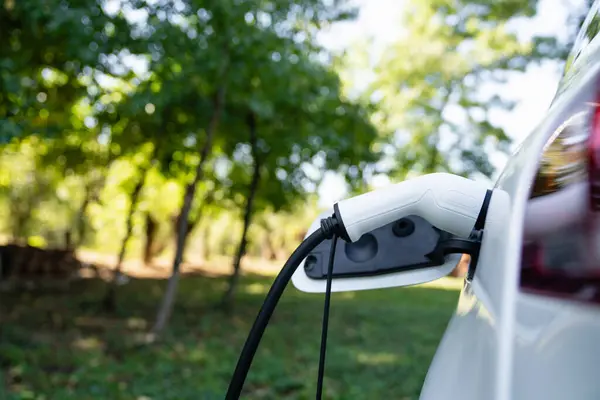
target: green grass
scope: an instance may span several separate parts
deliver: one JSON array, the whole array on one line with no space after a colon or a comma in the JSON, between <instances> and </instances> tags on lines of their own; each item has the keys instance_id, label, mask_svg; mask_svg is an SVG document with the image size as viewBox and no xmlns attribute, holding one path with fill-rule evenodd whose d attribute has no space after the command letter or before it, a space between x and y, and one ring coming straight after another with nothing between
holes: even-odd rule
<instances>
[{"instance_id":1,"label":"green grass","mask_svg":"<svg viewBox=\"0 0 600 400\"><path fill-rule=\"evenodd\" d=\"M105 288L101 281L85 280L68 292L31 295L23 293L3 293L0 302L0 399L211 399L222 399L242 345L272 278L253 276L243 278L234 313L228 316L213 308L226 284L222 279L186 275L182 280L174 314L163 341L150 345L139 344L151 322L165 285L165 281L137 280L121 288L119 294L120 309L113 316L100 312L96 303ZM458 298L457 290L427 286L376 291L333 294L324 398L331 399L417 399L430 362ZM323 299L321 295L303 294L290 287L285 293L264 337L245 386L244 399L314 399Z\"/></svg>"}]
</instances>

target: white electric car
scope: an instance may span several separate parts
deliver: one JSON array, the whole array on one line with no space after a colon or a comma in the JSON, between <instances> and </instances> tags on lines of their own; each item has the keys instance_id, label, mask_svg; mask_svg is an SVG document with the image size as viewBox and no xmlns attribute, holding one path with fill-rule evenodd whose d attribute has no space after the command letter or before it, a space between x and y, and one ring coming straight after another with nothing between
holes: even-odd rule
<instances>
[{"instance_id":1,"label":"white electric car","mask_svg":"<svg viewBox=\"0 0 600 400\"><path fill-rule=\"evenodd\" d=\"M304 242L286 264L268 296L241 355L227 399L237 398L258 343L284 285L290 277L297 288L304 292L322 293L404 286L423 283L443 277L453 270L461 254L471 254L471 261L458 304L429 369L421 394L421 400L463 399L468 400L553 400L600 399L600 107L600 4L599 0L592 6L570 55L556 95L543 121L516 150L493 188L449 174L430 174L340 202L311 227ZM338 235L335 248L330 247L332 234ZM335 260L329 259L334 248Z\"/></svg>"},{"instance_id":2,"label":"white electric car","mask_svg":"<svg viewBox=\"0 0 600 400\"><path fill-rule=\"evenodd\" d=\"M518 148L493 188L508 194L508 204L498 204L499 208L492 211L493 198L489 209L500 219L491 221L489 211L481 242L479 257L465 282L455 313L439 346L429 370L421 394L423 400L457 399L482 400L532 399L551 400L600 399L600 107L600 1L596 1L589 12L569 58L555 98L543 121ZM450 272L457 260L450 255L445 264L377 274L333 277L332 291L371 289L420 283L441 277ZM325 291L324 277L310 277L307 268L300 267L292 280L299 290L314 292ZM307 262L317 262L309 256Z\"/></svg>"}]
</instances>

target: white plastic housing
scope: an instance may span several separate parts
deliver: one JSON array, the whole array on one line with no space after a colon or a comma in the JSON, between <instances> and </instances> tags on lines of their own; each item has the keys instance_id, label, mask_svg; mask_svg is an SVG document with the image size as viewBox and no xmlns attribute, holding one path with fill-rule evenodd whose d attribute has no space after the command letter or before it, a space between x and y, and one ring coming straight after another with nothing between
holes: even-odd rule
<instances>
[{"instance_id":1,"label":"white plastic housing","mask_svg":"<svg viewBox=\"0 0 600 400\"><path fill-rule=\"evenodd\" d=\"M356 241L364 234L398 219L411 215L417 215L425 219L438 228L460 237L468 237L476 221L488 189L487 185L455 175L446 173L432 173L341 201L336 205L349 238L352 242Z\"/></svg>"}]
</instances>

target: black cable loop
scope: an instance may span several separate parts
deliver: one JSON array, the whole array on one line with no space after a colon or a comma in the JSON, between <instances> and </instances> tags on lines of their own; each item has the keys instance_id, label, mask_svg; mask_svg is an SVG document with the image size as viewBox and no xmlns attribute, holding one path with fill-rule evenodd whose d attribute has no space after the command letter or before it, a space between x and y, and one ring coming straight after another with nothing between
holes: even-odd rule
<instances>
[{"instance_id":1,"label":"black cable loop","mask_svg":"<svg viewBox=\"0 0 600 400\"><path fill-rule=\"evenodd\" d=\"M239 399L250 367L259 344L275 308L284 290L295 271L308 254L326 239L330 239L339 234L338 230L343 229L334 215L325 219L321 220L321 227L311 234L303 241L289 258L276 278L267 295L247 338L239 358L225 398L228 400L235 400ZM331 289L329 281L329 290Z\"/></svg>"},{"instance_id":2,"label":"black cable loop","mask_svg":"<svg viewBox=\"0 0 600 400\"><path fill-rule=\"evenodd\" d=\"M327 274L327 279L325 295L322 328L318 374L317 379L317 388L316 399L319 400L322 398L325 363L327 343L328 327L332 285L332 278L335 255L337 240L338 238L336 233L334 233L332 239Z\"/></svg>"}]
</instances>

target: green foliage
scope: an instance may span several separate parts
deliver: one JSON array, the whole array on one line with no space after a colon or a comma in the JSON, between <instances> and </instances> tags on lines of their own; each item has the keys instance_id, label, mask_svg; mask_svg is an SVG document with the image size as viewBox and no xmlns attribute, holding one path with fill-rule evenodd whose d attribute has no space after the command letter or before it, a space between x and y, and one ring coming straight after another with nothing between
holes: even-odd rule
<instances>
[{"instance_id":1,"label":"green foliage","mask_svg":"<svg viewBox=\"0 0 600 400\"><path fill-rule=\"evenodd\" d=\"M41 159L47 148L37 137L33 136L19 142L13 141L0 150L0 193L5 212L3 220L5 232L16 240L27 241L30 236L39 236L43 237L52 244L62 244L63 234L67 231L70 220L74 211L71 205L76 204L82 191L79 182L79 177L74 176L64 177L59 174L56 168L41 168Z\"/></svg>"},{"instance_id":2,"label":"green foliage","mask_svg":"<svg viewBox=\"0 0 600 400\"><path fill-rule=\"evenodd\" d=\"M355 52L345 59L336 59L315 40L322 27L354 17L357 12L345 1L307 0L180 0L168 1L74 0L0 0L0 206L1 229L8 237L53 246L67 244L65 235L79 237L77 244L112 253L120 247L129 211L133 209L131 251L141 249L148 214L158 226L160 241L171 243L179 215L193 226L191 252L198 252L199 243L207 254L233 255L248 195L254 172L260 172L252 212L257 215L249 229L248 253L273 258L283 257L295 247L316 212L315 191L328 170L343 175L351 192L363 191L374 173L383 172L398 180L414 174L445 170L465 175L494 173L488 157L491 151L508 149L509 137L489 120L489 110L513 106L495 94L489 83L502 82L508 72L523 71L530 62L559 55L561 48L552 37L522 43L507 27L513 19L533 16L537 2L525 0L443 0L408 2L402 23L406 34L391 45L374 65L363 65L376 76L366 93L352 93L338 74L344 62L365 62L364 54ZM137 206L132 208L132 191L148 172ZM257 123L251 139L249 117ZM169 253L172 245L160 246Z\"/></svg>"},{"instance_id":3,"label":"green foliage","mask_svg":"<svg viewBox=\"0 0 600 400\"><path fill-rule=\"evenodd\" d=\"M436 171L450 171L465 175L483 174L490 177L494 170L487 157L493 151L507 151L510 140L502 129L490 123L488 113L490 109L499 108L509 109L514 105L497 96L489 83L501 83L506 79L508 71L523 71L530 62L556 55L549 50L557 50L556 43L538 37L537 46L532 42L522 42L506 26L513 19L532 16L535 11L536 1L512 0L503 1L473 0L458 1L437 0L428 2L415 2L410 4L403 20L405 34L388 48L377 64L377 77L372 87L372 95L378 99L381 112L379 119L383 128L393 136L392 143L397 149L394 156L394 173L402 177L410 173L426 173Z\"/></svg>"},{"instance_id":4,"label":"green foliage","mask_svg":"<svg viewBox=\"0 0 600 400\"><path fill-rule=\"evenodd\" d=\"M153 165L138 211L151 213L160 223L162 232L170 231L185 188L194 173L214 109L215 93L225 87L224 108L189 220L225 212L231 219L242 210L255 161L259 160L261 180L254 207L259 214L298 209L314 191L328 169L343 173L352 191L364 190L374 162L391 156L395 166L389 172L402 178L411 173L449 170L466 175L494 172L487 156L491 150L506 149L509 141L503 131L489 122L488 109L512 105L480 88L506 71L522 70L530 61L551 55L541 46L521 42L505 28L513 18L533 16L536 2L517 0L494 2L482 0L415 2L408 4L403 23L407 34L391 46L375 67L376 79L366 96L350 98L334 68L340 66L314 39L322 26L355 16L355 11L344 2L329 3L318 0L260 2L194 0L158 3L128 2L120 11L97 0L39 2L29 1L6 1L0 12L0 31L6 39L0 47L0 92L1 136L6 140L16 135L36 135L42 140L36 154L22 155L35 164L36 179L48 194L65 185L69 194L60 201L33 201L41 207L54 204L46 213L55 217L47 230L64 230L75 219L87 191L94 193L84 217L94 233L87 244L112 243L119 232L128 195L147 162ZM250 112L257 118L258 154L251 154L246 120ZM32 219L30 233L39 234L39 223ZM142 221L140 214L133 233L139 238ZM4 184L4 188L27 180L23 177ZM556 44L545 38L547 51ZM29 190L28 197L43 196Z\"/></svg>"},{"instance_id":5,"label":"green foliage","mask_svg":"<svg viewBox=\"0 0 600 400\"><path fill-rule=\"evenodd\" d=\"M116 316L101 313L94 302L104 291L104 282L87 280L63 295L46 295L34 299L23 293L10 294L13 301L0 303L3 326L0 342L0 362L5 368L7 399L39 398L76 399L110 398L115 399L147 398L156 399L222 399L243 342L271 281L269 277L249 276L241 280L236 315L230 317L201 305L216 303L226 283L222 278L189 277L181 282L177 308L174 313L170 330L161 343L144 346L145 329L151 320L155 304L162 296L163 284L154 280L138 280L122 288L120 296L123 300ZM417 399L427 369L456 302L460 285L457 280L451 290L419 287L396 290L333 294L325 386L325 393L328 399ZM282 298L280 306L266 334L248 378L244 399L306 399L314 397L318 361L321 297L301 293L290 288Z\"/></svg>"},{"instance_id":6,"label":"green foliage","mask_svg":"<svg viewBox=\"0 0 600 400\"><path fill-rule=\"evenodd\" d=\"M143 193L140 211L153 213L165 228L178 212L183 187L191 180L213 111L214 97L220 87L226 87L225 108L213 148L190 218L197 219L206 200L211 197L214 209L232 207L234 213L243 203L253 160L244 155L248 140L244 120L250 111L257 116L262 179L255 209L289 209L313 191L327 168L345 173L351 185L359 186L361 169L376 158L370 148L376 133L364 108L342 98L340 81L331 67L318 60L326 54L313 40L321 26L352 17L356 11L342 2L330 4L316 0L264 2L191 1L159 3L129 2L116 12L114 5L93 0L45 2L7 2L0 12L3 37L9 38L0 49L2 84L0 88L3 115L2 138L33 135L43 138L43 151L33 157L37 170L53 170L52 191L61 185L59 176L75 178L74 194L67 199L69 215L62 224L55 221L48 229L64 229L80 211L93 234L87 244L101 243L111 249L128 202L128 187L135 183L142 164L153 161L157 168ZM134 10L141 19L130 20ZM91 193L91 199L83 199L83 192ZM34 228L39 227L33 219L28 223Z\"/></svg>"},{"instance_id":7,"label":"green foliage","mask_svg":"<svg viewBox=\"0 0 600 400\"><path fill-rule=\"evenodd\" d=\"M38 133L49 135L60 134L65 126L70 124L70 111L80 97L86 93L86 82L95 78L92 68L102 70L108 67L108 55L113 55L126 47L133 48L129 35L128 25L122 16L111 17L106 14L100 2L95 0L85 0L74 2L63 0L25 0L21 1L5 0L0 8L0 102L0 142L6 142L13 137Z\"/></svg>"},{"instance_id":8,"label":"green foliage","mask_svg":"<svg viewBox=\"0 0 600 400\"><path fill-rule=\"evenodd\" d=\"M328 67L315 61L314 57L324 51L299 35L310 37L312 29L294 25L302 21L318 24L347 15L343 6L336 12L323 7L319 1L293 2L280 1L271 11L268 4L247 2L241 6L229 7L226 2L203 4L190 3L183 8L163 8L149 12L154 28L148 39L150 46L159 50L150 65L151 75L121 102L106 105L100 121L112 124L112 141L121 148L135 151L137 145L146 141L157 142L158 151L157 158L165 174L187 181L199 160L198 151L205 143L205 130L212 116L214 94L222 85L227 87L224 113L214 144L213 168L220 187L231 192L226 196L234 200L245 191L250 177L252 158L246 155L248 138L245 120L250 111L257 116L262 183L257 204L260 209L272 204L277 209L291 205L317 184L325 169L352 171L348 175L353 184L366 164L374 160L371 144L376 135L364 109L341 98L339 78ZM320 172L309 178L305 171L307 162ZM181 23L175 24L160 15L176 15ZM287 9L295 10L291 17Z\"/></svg>"}]
</instances>

